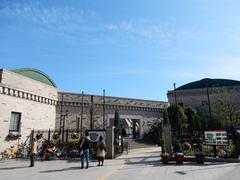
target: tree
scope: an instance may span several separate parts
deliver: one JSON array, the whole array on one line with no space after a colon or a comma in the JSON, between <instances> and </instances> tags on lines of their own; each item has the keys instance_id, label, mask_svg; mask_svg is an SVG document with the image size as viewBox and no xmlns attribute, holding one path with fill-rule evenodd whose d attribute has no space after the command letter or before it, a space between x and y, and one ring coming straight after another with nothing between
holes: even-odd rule
<instances>
[{"instance_id":1,"label":"tree","mask_svg":"<svg viewBox=\"0 0 240 180\"><path fill-rule=\"evenodd\" d=\"M115 130L116 134L118 134L119 136L120 130L120 118L118 110L115 110L114 121Z\"/></svg>"},{"instance_id":2,"label":"tree","mask_svg":"<svg viewBox=\"0 0 240 180\"><path fill-rule=\"evenodd\" d=\"M213 108L214 124L215 128L228 130L229 136L232 140L234 145L235 145L235 151L238 152L240 151L240 146L239 142L240 138L240 135L236 129L239 125L240 121L240 115L239 104L235 101L233 101L237 98L233 95L227 92L223 92L219 97L216 97L214 102L213 103Z\"/></svg>"},{"instance_id":3,"label":"tree","mask_svg":"<svg viewBox=\"0 0 240 180\"><path fill-rule=\"evenodd\" d=\"M167 109L168 113L169 120L174 134L177 136L182 135L182 133L186 131L187 123L187 117L184 112L184 108L180 106L177 106L173 105L171 106Z\"/></svg>"},{"instance_id":4,"label":"tree","mask_svg":"<svg viewBox=\"0 0 240 180\"><path fill-rule=\"evenodd\" d=\"M114 127L115 125L114 134L114 143L115 151L118 152L119 150L119 142L120 128L120 118L118 110L115 110L114 121Z\"/></svg>"},{"instance_id":5,"label":"tree","mask_svg":"<svg viewBox=\"0 0 240 180\"><path fill-rule=\"evenodd\" d=\"M218 128L224 129L228 127L234 127L234 128L238 125L240 121L240 116L239 105L235 100L234 102L235 97L232 95L226 92L223 92L220 97L216 97L214 102L213 103L213 116L215 121L214 125Z\"/></svg>"},{"instance_id":6,"label":"tree","mask_svg":"<svg viewBox=\"0 0 240 180\"><path fill-rule=\"evenodd\" d=\"M202 132L205 128L204 121L194 109L190 108L185 108L185 113L187 117L187 129L188 133L192 134L193 135L197 133L198 131L199 133Z\"/></svg>"},{"instance_id":7,"label":"tree","mask_svg":"<svg viewBox=\"0 0 240 180\"><path fill-rule=\"evenodd\" d=\"M168 114L168 111L164 110L163 113L163 124L166 125L170 125Z\"/></svg>"}]
</instances>

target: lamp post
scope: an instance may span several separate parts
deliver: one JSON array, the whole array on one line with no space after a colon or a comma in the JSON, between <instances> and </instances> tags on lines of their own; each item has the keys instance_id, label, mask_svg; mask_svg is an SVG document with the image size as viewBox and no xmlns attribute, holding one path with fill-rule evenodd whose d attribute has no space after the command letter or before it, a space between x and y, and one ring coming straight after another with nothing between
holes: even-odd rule
<instances>
[{"instance_id":1,"label":"lamp post","mask_svg":"<svg viewBox=\"0 0 240 180\"><path fill-rule=\"evenodd\" d=\"M210 125L210 129L213 130L212 114L211 109L211 103L210 105L211 101L210 103L209 89L208 79L206 80L207 90L207 95L208 103L209 115Z\"/></svg>"},{"instance_id":2,"label":"lamp post","mask_svg":"<svg viewBox=\"0 0 240 180\"><path fill-rule=\"evenodd\" d=\"M61 116L62 118L61 119L63 120L62 133L62 142L64 142L64 136L65 126L65 122L66 118L68 115L68 110L64 111L66 112L61 111Z\"/></svg>"},{"instance_id":3,"label":"lamp post","mask_svg":"<svg viewBox=\"0 0 240 180\"><path fill-rule=\"evenodd\" d=\"M80 127L80 131L82 134L82 129L83 115L83 100L84 92L82 90L82 94L81 105L81 120Z\"/></svg>"},{"instance_id":4,"label":"lamp post","mask_svg":"<svg viewBox=\"0 0 240 180\"><path fill-rule=\"evenodd\" d=\"M176 108L177 106L177 102L176 89L176 83L173 83L174 87L174 93L175 103Z\"/></svg>"},{"instance_id":5,"label":"lamp post","mask_svg":"<svg viewBox=\"0 0 240 180\"><path fill-rule=\"evenodd\" d=\"M177 136L178 135L180 134L181 136L182 130L180 126L181 125L178 115L178 106L177 102L176 87L176 83L173 83L174 87L174 95L175 103L176 115L176 119L177 125L179 129L180 130L176 129Z\"/></svg>"},{"instance_id":6,"label":"lamp post","mask_svg":"<svg viewBox=\"0 0 240 180\"><path fill-rule=\"evenodd\" d=\"M209 112L210 127L211 131L212 130L214 129L212 115L211 109L211 105L209 93L209 84L208 79L206 79L207 91L208 106ZM216 145L213 145L214 157L218 156L217 155Z\"/></svg>"},{"instance_id":7,"label":"lamp post","mask_svg":"<svg viewBox=\"0 0 240 180\"><path fill-rule=\"evenodd\" d=\"M59 132L61 135L62 125L63 120L62 117L63 101L63 92L62 95L60 107L60 119Z\"/></svg>"},{"instance_id":8,"label":"lamp post","mask_svg":"<svg viewBox=\"0 0 240 180\"><path fill-rule=\"evenodd\" d=\"M91 100L90 113L90 129L93 130L93 95L91 95Z\"/></svg>"},{"instance_id":9,"label":"lamp post","mask_svg":"<svg viewBox=\"0 0 240 180\"><path fill-rule=\"evenodd\" d=\"M105 89L103 89L103 131L105 128L105 123L106 125L105 120Z\"/></svg>"}]
</instances>

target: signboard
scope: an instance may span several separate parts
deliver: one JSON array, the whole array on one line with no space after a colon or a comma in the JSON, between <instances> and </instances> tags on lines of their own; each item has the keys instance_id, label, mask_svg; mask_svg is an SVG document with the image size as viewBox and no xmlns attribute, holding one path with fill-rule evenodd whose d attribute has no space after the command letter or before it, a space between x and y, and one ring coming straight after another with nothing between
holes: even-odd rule
<instances>
[{"instance_id":1,"label":"signboard","mask_svg":"<svg viewBox=\"0 0 240 180\"><path fill-rule=\"evenodd\" d=\"M228 145L228 143L227 132L222 130L216 130L214 131L206 131L204 132L205 140L206 145L211 145L224 146Z\"/></svg>"},{"instance_id":2,"label":"signboard","mask_svg":"<svg viewBox=\"0 0 240 180\"><path fill-rule=\"evenodd\" d=\"M98 141L100 136L102 136L105 141L106 137L106 131L104 130L89 130L88 132L91 140L94 141Z\"/></svg>"}]
</instances>

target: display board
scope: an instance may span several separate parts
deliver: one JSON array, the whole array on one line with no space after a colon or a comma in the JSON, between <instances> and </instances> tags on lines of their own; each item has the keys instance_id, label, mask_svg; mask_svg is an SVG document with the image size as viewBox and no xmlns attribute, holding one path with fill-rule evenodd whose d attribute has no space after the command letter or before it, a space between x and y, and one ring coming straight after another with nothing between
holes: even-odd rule
<instances>
[{"instance_id":1,"label":"display board","mask_svg":"<svg viewBox=\"0 0 240 180\"><path fill-rule=\"evenodd\" d=\"M208 145L214 145L221 146L225 145L224 146L228 145L228 141L227 132L222 130L216 130L212 131L206 131L204 132L205 140L205 144Z\"/></svg>"}]
</instances>

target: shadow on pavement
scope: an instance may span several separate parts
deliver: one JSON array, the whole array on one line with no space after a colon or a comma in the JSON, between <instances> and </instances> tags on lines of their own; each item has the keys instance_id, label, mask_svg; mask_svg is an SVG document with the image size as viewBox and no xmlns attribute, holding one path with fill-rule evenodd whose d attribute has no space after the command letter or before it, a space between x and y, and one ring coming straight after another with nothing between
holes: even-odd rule
<instances>
[{"instance_id":1,"label":"shadow on pavement","mask_svg":"<svg viewBox=\"0 0 240 180\"><path fill-rule=\"evenodd\" d=\"M52 170L40 171L40 173L49 173L60 172L74 170L85 170L85 168L83 169L80 168L80 166L78 167L73 167L58 169ZM90 167L91 169L91 166Z\"/></svg>"},{"instance_id":2,"label":"shadow on pavement","mask_svg":"<svg viewBox=\"0 0 240 180\"><path fill-rule=\"evenodd\" d=\"M122 160L135 159L149 158L153 158L156 157L157 158L158 156L160 161L160 155L149 155L151 156L147 155L149 156L144 156L130 157L126 157L124 158L120 157L115 160Z\"/></svg>"},{"instance_id":3,"label":"shadow on pavement","mask_svg":"<svg viewBox=\"0 0 240 180\"><path fill-rule=\"evenodd\" d=\"M219 164L221 163L217 164L207 165L206 169L205 167L197 169L186 170L182 171L176 171L177 174L185 175L188 173L186 172L200 171L205 170L216 169L220 168L224 168L226 167L219 166L217 167L212 165L220 165L225 163L223 163ZM226 166L229 167L239 167L240 165L229 165L231 166ZM209 166L213 166L214 167L209 167Z\"/></svg>"},{"instance_id":4,"label":"shadow on pavement","mask_svg":"<svg viewBox=\"0 0 240 180\"><path fill-rule=\"evenodd\" d=\"M40 173L49 173L60 172L72 170L79 170L82 168L78 167L68 167L70 168L65 168L52 170L40 171Z\"/></svg>"},{"instance_id":5,"label":"shadow on pavement","mask_svg":"<svg viewBox=\"0 0 240 180\"><path fill-rule=\"evenodd\" d=\"M10 167L0 168L0 170L13 170L17 169L30 168L27 166L19 166L15 167Z\"/></svg>"}]
</instances>

